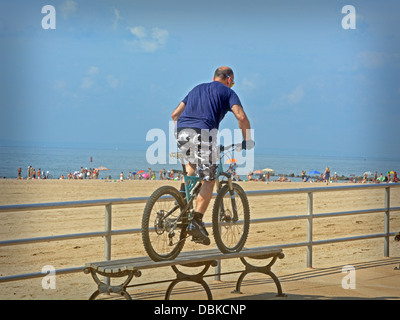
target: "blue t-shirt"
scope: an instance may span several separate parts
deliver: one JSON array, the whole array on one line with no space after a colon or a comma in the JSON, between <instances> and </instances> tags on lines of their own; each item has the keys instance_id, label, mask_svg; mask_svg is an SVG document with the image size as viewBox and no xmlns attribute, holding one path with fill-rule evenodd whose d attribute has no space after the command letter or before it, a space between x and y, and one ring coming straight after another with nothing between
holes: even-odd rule
<instances>
[{"instance_id":1,"label":"blue t-shirt","mask_svg":"<svg viewBox=\"0 0 400 320\"><path fill-rule=\"evenodd\" d=\"M231 108L234 104L242 106L239 98L234 91L218 81L213 81L213 82L201 84L192 89L182 102L186 105L185 109L178 119L177 128L191 128L206 129L210 130L219 128L220 123L228 111L232 111Z\"/></svg>"}]
</instances>

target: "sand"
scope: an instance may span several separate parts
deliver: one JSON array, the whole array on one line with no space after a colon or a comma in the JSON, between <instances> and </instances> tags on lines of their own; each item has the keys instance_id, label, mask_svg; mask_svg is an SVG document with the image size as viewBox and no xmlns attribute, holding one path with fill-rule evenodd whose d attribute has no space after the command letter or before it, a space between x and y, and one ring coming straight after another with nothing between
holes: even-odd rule
<instances>
[{"instance_id":1,"label":"sand","mask_svg":"<svg viewBox=\"0 0 400 320\"><path fill-rule=\"evenodd\" d=\"M169 184L179 187L179 182L147 181L63 180L7 180L0 180L0 205L55 202L148 196L159 186ZM390 258L384 258L383 238L315 246L313 250L313 270L307 269L305 247L284 250L285 258L277 261L273 268L274 273L283 278L301 274L308 280L307 272L318 270L336 270L336 277L342 278L341 265L367 265L371 261L384 261L373 266L378 268L390 263L390 271L400 256L400 244L390 238ZM0 247L0 276L40 272L44 266L53 266L56 270L83 266L88 262L104 260L104 238L86 238L82 239ZM104 231L104 206L97 207L1 213L0 240L5 240L98 231ZM56 276L56 289L42 289L42 278L0 283L0 299L87 299L97 287L90 276L81 272ZM319 219L314 220L314 240L345 237L384 232L384 218L382 213ZM344 192L314 193L314 213L360 210L384 207L384 190L349 190ZM252 225L246 247L268 246L306 241L307 224L305 220ZM307 214L307 195L298 194L249 197L252 219L267 217ZM113 219L113 230L139 228L144 204L116 205L112 208ZM140 235L113 236L112 243L112 259L118 259L145 255ZM239 182L246 191L314 187L329 187L347 184L294 183ZM237 275L224 276L221 281L208 280L215 288L214 299L230 299L236 297L231 295ZM262 294L265 276L251 276L244 284L247 294L235 298L247 299L266 298ZM163 291L166 285L153 285L132 290L141 299L163 299ZM132 280L134 284L175 277L170 269L144 271L142 277ZM390 232L400 232L400 212L392 212L390 219ZM302 297L294 286L298 282L288 281L285 291L289 297ZM391 206L400 208L400 188L393 188L391 194ZM242 264L234 262L223 263L223 271L239 270ZM328 296L333 298L342 296L332 289L328 292L315 291L315 297ZM184 250L198 250L206 248L187 241ZM387 280L387 290L392 290L393 286L399 288L400 282L397 276L397 285ZM380 296L399 297L400 293L394 295L383 288ZM206 299L205 295L194 290L193 299ZM346 293L362 297L368 295L359 288L358 293ZM186 293L175 297L186 299L192 297ZM210 222L211 212L209 207L205 220ZM307 290L318 290L312 285L306 286ZM276 290L272 285L267 288L273 294ZM342 289L339 282L334 288ZM314 295L307 293L308 298Z\"/></svg>"}]
</instances>

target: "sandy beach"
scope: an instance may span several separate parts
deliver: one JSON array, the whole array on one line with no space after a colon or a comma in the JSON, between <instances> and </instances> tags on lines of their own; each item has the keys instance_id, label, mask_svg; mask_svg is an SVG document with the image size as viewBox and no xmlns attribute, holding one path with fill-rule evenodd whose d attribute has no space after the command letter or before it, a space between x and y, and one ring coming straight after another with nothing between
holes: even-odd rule
<instances>
[{"instance_id":1,"label":"sandy beach","mask_svg":"<svg viewBox=\"0 0 400 320\"><path fill-rule=\"evenodd\" d=\"M151 181L62 180L21 180L5 179L0 181L0 205L55 202L149 196L158 186L172 184L178 188L179 182ZM104 240L100 238L81 239L24 245L0 247L0 276L39 272L47 265L60 269L84 266L88 262L104 260ZM5 240L98 231L104 230L104 206L96 207L1 213L0 240ZM56 278L56 289L43 289L40 278L28 280L0 283L0 299L87 299L96 288L92 278L83 273L61 275ZM383 258L383 240L382 238L316 246L313 252L313 268L328 268L341 265L361 263ZM384 232L384 216L379 213L319 219L314 220L314 240L345 237ZM320 213L380 208L384 208L384 190L354 190L314 194L314 213ZM267 246L306 241L306 220L252 225L246 247ZM302 215L307 213L307 197L305 193L281 195L249 197L252 219L277 216ZM113 230L139 228L144 204L133 205L115 205L112 209L113 219L112 224ZM117 259L145 255L140 235L113 236L112 243L112 258ZM276 263L272 270L278 275L306 271L306 247L285 250L285 258ZM318 187L328 188L344 184L300 183L290 182L286 183L240 182L245 191ZM144 272L142 277L133 280L134 284L163 279L167 273L171 279L175 276L171 270L167 269L162 272ZM390 232L400 232L400 212L392 212L390 219ZM391 194L391 207L400 207L400 188L393 188ZM400 243L390 240L390 257L400 258ZM151 285L149 289L139 287L145 299L147 290L161 290L165 285ZM187 241L184 250L198 250L206 248ZM233 262L222 265L224 271L237 270L237 265ZM205 218L206 223L210 221L213 199ZM236 276L226 276L221 283L230 283ZM163 299L162 295L147 295L151 299ZM217 294L214 299L226 299L227 295ZM197 295L198 300L206 297ZM211 248L215 246L212 239ZM254 293L258 292L255 285Z\"/></svg>"}]
</instances>

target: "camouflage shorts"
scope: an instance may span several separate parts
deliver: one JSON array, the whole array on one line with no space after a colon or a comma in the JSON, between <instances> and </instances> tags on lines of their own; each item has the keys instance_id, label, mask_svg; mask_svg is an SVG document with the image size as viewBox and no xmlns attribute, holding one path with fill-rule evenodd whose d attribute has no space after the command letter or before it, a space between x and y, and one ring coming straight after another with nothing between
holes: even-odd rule
<instances>
[{"instance_id":1,"label":"camouflage shorts","mask_svg":"<svg viewBox=\"0 0 400 320\"><path fill-rule=\"evenodd\" d=\"M209 181L213 181L216 179L219 157L219 150L217 144L217 131L215 130L210 131L204 130L200 133L193 129L180 129L177 135L178 150L183 154L186 161L196 165L196 173L202 180Z\"/></svg>"}]
</instances>

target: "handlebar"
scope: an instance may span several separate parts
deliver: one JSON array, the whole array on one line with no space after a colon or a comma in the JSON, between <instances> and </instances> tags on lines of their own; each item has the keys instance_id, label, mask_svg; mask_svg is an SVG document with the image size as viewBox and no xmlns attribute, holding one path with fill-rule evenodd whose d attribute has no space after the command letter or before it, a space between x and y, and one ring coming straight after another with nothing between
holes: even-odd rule
<instances>
[{"instance_id":1,"label":"handlebar","mask_svg":"<svg viewBox=\"0 0 400 320\"><path fill-rule=\"evenodd\" d=\"M249 150L255 147L255 143L253 140L249 140L247 141L243 141L242 143L232 144L231 144L227 146L219 146L220 152L221 154L224 150L229 149L235 149L236 151Z\"/></svg>"},{"instance_id":2,"label":"handlebar","mask_svg":"<svg viewBox=\"0 0 400 320\"><path fill-rule=\"evenodd\" d=\"M242 143L237 143L239 144L230 144L226 146L220 145L219 147L220 153L224 152L226 150L230 149L234 149L234 147L237 151L241 151L242 149Z\"/></svg>"}]
</instances>

